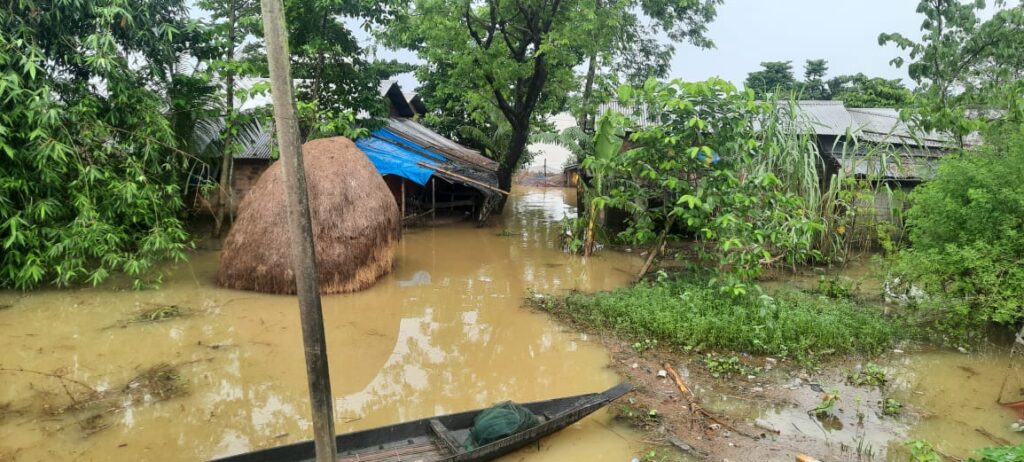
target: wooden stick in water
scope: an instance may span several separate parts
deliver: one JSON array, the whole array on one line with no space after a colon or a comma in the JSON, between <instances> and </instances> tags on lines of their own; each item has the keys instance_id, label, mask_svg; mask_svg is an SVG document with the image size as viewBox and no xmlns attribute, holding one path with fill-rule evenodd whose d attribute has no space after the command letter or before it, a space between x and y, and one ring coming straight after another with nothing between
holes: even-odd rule
<instances>
[{"instance_id":1,"label":"wooden stick in water","mask_svg":"<svg viewBox=\"0 0 1024 462\"><path fill-rule=\"evenodd\" d=\"M287 32L282 0L262 0L261 5L268 63L271 83L274 118L284 176L284 185L287 198L291 256L296 283L314 434L316 462L334 462L337 452L333 416L333 401L329 376L328 363L318 276L316 265L312 225L299 130L293 95Z\"/></svg>"}]
</instances>

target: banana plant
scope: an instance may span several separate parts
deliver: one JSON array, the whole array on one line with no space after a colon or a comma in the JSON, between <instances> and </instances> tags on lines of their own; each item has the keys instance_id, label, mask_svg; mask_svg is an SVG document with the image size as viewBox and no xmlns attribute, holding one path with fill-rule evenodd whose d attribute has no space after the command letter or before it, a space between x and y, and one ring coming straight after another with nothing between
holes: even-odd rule
<instances>
[{"instance_id":1,"label":"banana plant","mask_svg":"<svg viewBox=\"0 0 1024 462\"><path fill-rule=\"evenodd\" d=\"M584 256L589 256L593 253L594 243L594 230L596 219L602 212L608 201L604 186L608 176L615 168L615 159L621 151L624 142L623 133L625 118L620 114L609 111L600 117L594 135L594 144L593 154L583 159L581 167L591 175L591 183L587 190L588 200L588 223L585 235L584 246Z\"/></svg>"}]
</instances>

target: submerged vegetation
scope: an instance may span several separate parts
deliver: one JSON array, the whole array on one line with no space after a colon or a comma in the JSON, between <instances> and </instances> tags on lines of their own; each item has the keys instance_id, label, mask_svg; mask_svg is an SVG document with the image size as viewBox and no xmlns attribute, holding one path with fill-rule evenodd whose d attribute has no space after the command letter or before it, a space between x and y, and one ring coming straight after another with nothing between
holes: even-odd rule
<instances>
[{"instance_id":1,"label":"submerged vegetation","mask_svg":"<svg viewBox=\"0 0 1024 462\"><path fill-rule=\"evenodd\" d=\"M71 377L64 371L44 372L18 368L0 368L0 374L26 374L45 378L51 383L36 387L37 393L31 405L18 407L11 403L0 404L0 421L9 415L23 415L27 413L37 413L44 417L68 419L61 428L74 425L86 436L102 431L110 427L113 416L124 412L136 405L160 402L183 396L189 393L188 385L180 370L186 363L177 364L161 363L142 370L122 384L114 386L95 386Z\"/></svg>"}]
</instances>

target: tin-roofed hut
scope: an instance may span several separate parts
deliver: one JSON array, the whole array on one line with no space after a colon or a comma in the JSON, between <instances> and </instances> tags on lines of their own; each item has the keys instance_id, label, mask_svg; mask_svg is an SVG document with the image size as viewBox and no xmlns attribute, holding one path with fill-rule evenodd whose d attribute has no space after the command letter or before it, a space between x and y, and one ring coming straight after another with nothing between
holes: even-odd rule
<instances>
[{"instance_id":1,"label":"tin-roofed hut","mask_svg":"<svg viewBox=\"0 0 1024 462\"><path fill-rule=\"evenodd\" d=\"M363 152L349 138L335 137L308 142L303 147L321 292L326 293L343 293L366 289L391 270L400 232L400 220L398 208L385 182ZM281 164L276 162L265 171L240 204L238 217L224 244L218 274L218 284L227 288L286 294L296 293L296 286L292 268L286 227L287 217Z\"/></svg>"}]
</instances>

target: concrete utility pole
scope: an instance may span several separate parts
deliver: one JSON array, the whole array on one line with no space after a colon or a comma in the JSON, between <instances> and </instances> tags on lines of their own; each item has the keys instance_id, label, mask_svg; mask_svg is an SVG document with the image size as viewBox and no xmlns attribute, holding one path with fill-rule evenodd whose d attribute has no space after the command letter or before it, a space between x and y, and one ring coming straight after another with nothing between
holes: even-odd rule
<instances>
[{"instance_id":1,"label":"concrete utility pole","mask_svg":"<svg viewBox=\"0 0 1024 462\"><path fill-rule=\"evenodd\" d=\"M261 0L267 56L270 75L274 118L284 176L284 186L287 197L291 258L296 279L313 425L317 462L333 462L337 453L333 416L333 401L330 383L322 310L308 197L298 124L293 96L287 36L282 0Z\"/></svg>"}]
</instances>

